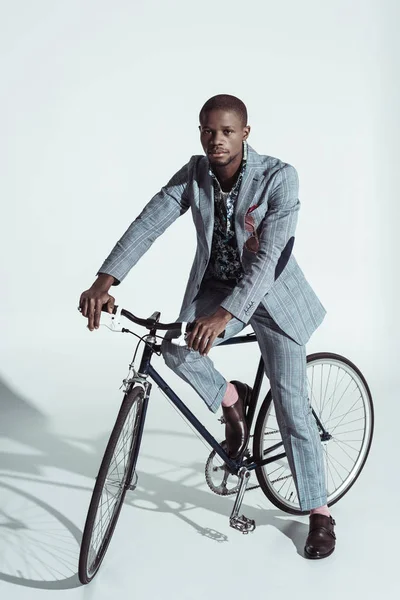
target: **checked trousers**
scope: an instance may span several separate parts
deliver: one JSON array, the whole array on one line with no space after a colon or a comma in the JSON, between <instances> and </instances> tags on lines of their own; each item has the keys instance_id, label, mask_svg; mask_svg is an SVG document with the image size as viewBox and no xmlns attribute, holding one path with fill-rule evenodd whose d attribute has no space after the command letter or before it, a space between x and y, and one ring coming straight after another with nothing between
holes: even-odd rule
<instances>
[{"instance_id":1,"label":"checked trousers","mask_svg":"<svg viewBox=\"0 0 400 600\"><path fill-rule=\"evenodd\" d=\"M313 417L307 391L306 358L306 350L304 345L300 345L282 331L273 320L265 308L260 303L249 322L255 333L265 365L265 371L270 383L275 410L284 446L298 494L300 507L304 512L326 504L327 500L322 446L317 426ZM165 362L175 373L192 386L204 401L209 409L214 413L218 410L226 390L227 382L208 356L201 356L197 351L172 344L169 340L172 333L168 332L162 344L162 352ZM188 309L180 314L177 321L193 321L197 318L213 314L232 289L228 284L215 280L204 281L198 294ZM234 317L227 324L224 340L239 333L246 325ZM213 345L220 343L223 339L217 338Z\"/></svg>"}]
</instances>

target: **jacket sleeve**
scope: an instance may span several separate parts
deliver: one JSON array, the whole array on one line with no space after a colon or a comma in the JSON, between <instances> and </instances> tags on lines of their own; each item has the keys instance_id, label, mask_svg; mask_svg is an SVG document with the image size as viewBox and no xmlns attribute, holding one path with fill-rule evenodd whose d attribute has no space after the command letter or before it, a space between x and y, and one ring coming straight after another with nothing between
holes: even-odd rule
<instances>
[{"instance_id":1,"label":"jacket sleeve","mask_svg":"<svg viewBox=\"0 0 400 600\"><path fill-rule=\"evenodd\" d=\"M275 272L279 259L287 254L287 250L292 248L300 203L298 197L298 177L296 169L290 165L286 164L275 174L270 196L268 200L268 209L262 223L259 238L259 249L250 266L230 294L220 305L244 323L248 322L263 298L268 292L275 280Z\"/></svg>"},{"instance_id":2,"label":"jacket sleeve","mask_svg":"<svg viewBox=\"0 0 400 600\"><path fill-rule=\"evenodd\" d=\"M156 195L152 197L139 215L132 223L114 247L96 274L103 273L111 275L117 280L113 285L118 285L159 236L180 216L184 214L190 206L189 185L195 157L192 157L188 163L182 167Z\"/></svg>"}]
</instances>

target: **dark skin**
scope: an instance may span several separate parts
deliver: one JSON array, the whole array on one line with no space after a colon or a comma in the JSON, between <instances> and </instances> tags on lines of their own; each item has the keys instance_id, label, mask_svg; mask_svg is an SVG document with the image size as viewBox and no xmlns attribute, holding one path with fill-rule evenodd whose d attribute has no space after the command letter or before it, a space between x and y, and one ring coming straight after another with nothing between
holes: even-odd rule
<instances>
[{"instance_id":1,"label":"dark skin","mask_svg":"<svg viewBox=\"0 0 400 600\"><path fill-rule=\"evenodd\" d=\"M250 126L245 126L236 112L225 110L216 109L208 112L203 116L199 126L201 144L206 154L223 191L229 191L235 183L239 174L243 150L243 141L247 139L250 132ZM88 290L82 293L79 305L82 315L88 319L88 327L90 331L99 328L102 305L107 304L107 312L112 313L116 299L107 292L115 280L111 275L99 274L97 279ZM197 318L194 328L187 338L187 346L205 356L209 353L214 341L225 329L227 324L233 315L220 306L213 315Z\"/></svg>"},{"instance_id":2,"label":"dark skin","mask_svg":"<svg viewBox=\"0 0 400 600\"><path fill-rule=\"evenodd\" d=\"M82 315L88 319L88 329L92 331L99 328L102 309L103 305L107 304L107 312L111 314L113 310L115 302L115 298L108 293L108 291L116 279L110 275L106 274L99 274L96 281L92 285L90 288L81 294L79 305L79 309Z\"/></svg>"}]
</instances>

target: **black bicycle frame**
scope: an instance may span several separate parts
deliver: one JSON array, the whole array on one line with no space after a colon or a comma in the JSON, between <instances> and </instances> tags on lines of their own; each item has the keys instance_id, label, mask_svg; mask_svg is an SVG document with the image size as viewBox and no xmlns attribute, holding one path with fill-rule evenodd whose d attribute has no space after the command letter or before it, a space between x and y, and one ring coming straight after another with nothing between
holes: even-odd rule
<instances>
[{"instance_id":1,"label":"black bicycle frame","mask_svg":"<svg viewBox=\"0 0 400 600\"><path fill-rule=\"evenodd\" d=\"M156 341L146 341L139 369L140 375L149 376L162 390L181 413L191 424L199 434L213 449L224 461L231 472L236 474L242 465L241 461L231 459L223 448L165 381L154 368L151 364L152 355L162 347L154 342ZM264 374L264 362L262 356L260 358L248 411L247 419L249 431L253 422L258 399ZM254 334L247 334L249 335L236 336L221 342L216 347L227 345L232 345L253 342L257 340ZM265 459L258 463L252 462L250 464L246 462L246 468L251 471L283 457L287 454L284 452ZM280 442L264 451L264 455L272 452L284 444ZM148 340L155 334L155 331L151 331Z\"/></svg>"}]
</instances>

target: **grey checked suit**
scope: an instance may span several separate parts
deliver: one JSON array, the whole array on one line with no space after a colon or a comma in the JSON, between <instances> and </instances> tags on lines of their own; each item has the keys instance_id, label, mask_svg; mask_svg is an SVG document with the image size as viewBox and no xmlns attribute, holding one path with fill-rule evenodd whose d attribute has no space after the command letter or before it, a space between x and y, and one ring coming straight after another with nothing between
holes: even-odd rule
<instances>
[{"instance_id":1,"label":"grey checked suit","mask_svg":"<svg viewBox=\"0 0 400 600\"><path fill-rule=\"evenodd\" d=\"M307 396L305 344L322 321L326 312L293 256L292 251L299 207L297 171L292 166L276 158L261 155L248 145L247 162L235 208L235 232L244 275L235 286L204 278L212 244L214 213L213 189L207 156L194 155L150 201L118 242L99 270L121 282L144 253L169 225L190 208L197 235L197 248L178 319L188 321L213 313L221 305L233 315L226 328L226 338L236 334L248 324L253 327L264 359L266 372L270 382L277 416L285 448L297 488L301 509L306 510L326 504L326 495L322 448ZM226 381L216 369L209 357L170 343L167 335L162 347L164 359L169 366L195 389L214 413L218 409L226 389ZM245 243L250 234L243 224L247 213L253 217L259 240L259 249L255 254L247 249Z\"/></svg>"}]
</instances>

